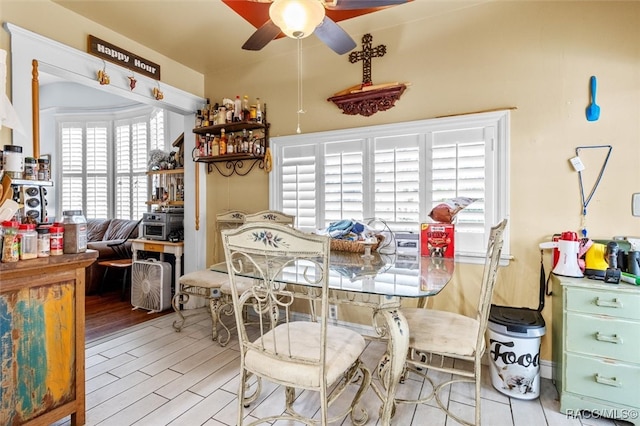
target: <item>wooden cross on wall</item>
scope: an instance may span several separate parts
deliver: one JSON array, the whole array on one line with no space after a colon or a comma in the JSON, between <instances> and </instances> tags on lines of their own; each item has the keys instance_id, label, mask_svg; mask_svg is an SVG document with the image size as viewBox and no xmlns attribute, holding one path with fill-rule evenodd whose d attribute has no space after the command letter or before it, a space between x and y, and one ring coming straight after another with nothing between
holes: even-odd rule
<instances>
[{"instance_id":1,"label":"wooden cross on wall","mask_svg":"<svg viewBox=\"0 0 640 426\"><path fill-rule=\"evenodd\" d=\"M363 61L363 76L362 87L372 85L371 70L371 59L374 57L383 57L386 53L386 45L380 45L372 48L372 34L365 34L362 39L363 50L359 51L354 51L349 54L349 60L351 64L361 60Z\"/></svg>"}]
</instances>

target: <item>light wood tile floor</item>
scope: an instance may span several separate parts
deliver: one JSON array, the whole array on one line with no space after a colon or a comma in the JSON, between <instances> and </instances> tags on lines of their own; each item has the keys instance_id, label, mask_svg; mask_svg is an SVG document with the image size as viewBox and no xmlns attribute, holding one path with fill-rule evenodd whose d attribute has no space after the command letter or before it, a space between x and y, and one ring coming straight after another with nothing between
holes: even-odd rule
<instances>
[{"instance_id":1,"label":"light wood tile floor","mask_svg":"<svg viewBox=\"0 0 640 426\"><path fill-rule=\"evenodd\" d=\"M236 340L232 340L225 349L210 339L210 320L202 308L195 321L178 334L172 329L173 314L149 321L86 344L86 393L87 425L114 426L137 425L158 426L162 425L215 426L234 425L236 421L236 393L238 382L239 353ZM576 426L613 426L630 424L606 419L568 418L559 412L556 390L550 380L543 378L540 398L533 401L511 399L494 390L487 370L483 375L482 400L482 424L489 426L571 425ZM393 420L393 425L450 426L459 424L448 418L432 403L416 406L400 405ZM274 407L282 407L284 392L272 385L264 383L262 397L247 410L252 418L259 418ZM473 389L460 385L452 387L448 397L450 406L471 420L473 414ZM379 425L378 418L379 401L371 389L363 399L369 414L368 425ZM372 371L383 350L383 344L371 341L365 353L365 359ZM401 387L401 392L421 392L423 383L410 378ZM310 407L315 407L312 393L302 393L299 398ZM56 426L68 426L70 422L68 418L55 423ZM291 424L281 421L278 425ZM347 419L343 424L351 424Z\"/></svg>"}]
</instances>

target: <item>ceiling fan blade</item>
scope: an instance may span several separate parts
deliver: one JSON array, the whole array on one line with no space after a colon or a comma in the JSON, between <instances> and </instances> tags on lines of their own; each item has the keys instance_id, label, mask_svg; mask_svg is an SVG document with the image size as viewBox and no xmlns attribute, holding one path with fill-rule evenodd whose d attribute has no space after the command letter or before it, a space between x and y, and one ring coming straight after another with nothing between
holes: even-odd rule
<instances>
[{"instance_id":1,"label":"ceiling fan blade","mask_svg":"<svg viewBox=\"0 0 640 426\"><path fill-rule=\"evenodd\" d=\"M264 24L252 34L250 38L246 41L242 47L242 49L255 51L260 50L279 35L281 31L279 27L269 20Z\"/></svg>"},{"instance_id":2,"label":"ceiling fan blade","mask_svg":"<svg viewBox=\"0 0 640 426\"><path fill-rule=\"evenodd\" d=\"M321 24L315 29L314 34L330 48L340 55L344 54L352 50L356 47L355 41L334 21L326 15Z\"/></svg>"},{"instance_id":3,"label":"ceiling fan blade","mask_svg":"<svg viewBox=\"0 0 640 426\"><path fill-rule=\"evenodd\" d=\"M351 10L358 9L375 8L391 6L407 3L412 0L331 0L333 1L325 0L325 7L329 10Z\"/></svg>"}]
</instances>

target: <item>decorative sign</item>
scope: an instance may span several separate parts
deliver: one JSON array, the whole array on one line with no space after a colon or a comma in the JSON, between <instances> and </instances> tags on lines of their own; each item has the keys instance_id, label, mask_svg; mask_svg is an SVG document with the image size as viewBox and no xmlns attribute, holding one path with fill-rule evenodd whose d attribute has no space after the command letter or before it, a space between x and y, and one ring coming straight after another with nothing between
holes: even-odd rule
<instances>
[{"instance_id":1,"label":"decorative sign","mask_svg":"<svg viewBox=\"0 0 640 426\"><path fill-rule=\"evenodd\" d=\"M89 53L108 61L112 62L139 73L160 81L160 66L152 62L142 58L136 55L93 36L89 34L88 43L88 49Z\"/></svg>"}]
</instances>

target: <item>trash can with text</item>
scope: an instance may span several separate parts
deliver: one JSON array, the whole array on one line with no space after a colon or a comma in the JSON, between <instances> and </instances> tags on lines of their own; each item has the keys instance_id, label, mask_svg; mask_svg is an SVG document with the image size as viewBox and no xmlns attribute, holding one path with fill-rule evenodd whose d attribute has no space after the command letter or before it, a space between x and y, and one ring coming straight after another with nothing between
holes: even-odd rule
<instances>
[{"instance_id":1,"label":"trash can with text","mask_svg":"<svg viewBox=\"0 0 640 426\"><path fill-rule=\"evenodd\" d=\"M540 311L526 308L516 308L492 305L488 325L489 348L488 353L492 384L500 392L510 397L530 400L539 397L540 391L540 346L541 338L545 333L545 323Z\"/></svg>"}]
</instances>

